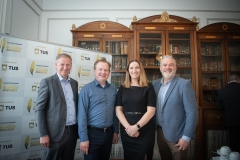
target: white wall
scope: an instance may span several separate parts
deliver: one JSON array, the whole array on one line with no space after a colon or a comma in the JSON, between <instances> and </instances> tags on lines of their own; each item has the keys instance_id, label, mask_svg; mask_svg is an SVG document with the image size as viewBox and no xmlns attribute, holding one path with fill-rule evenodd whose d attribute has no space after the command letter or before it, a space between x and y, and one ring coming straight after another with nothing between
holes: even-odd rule
<instances>
[{"instance_id":1,"label":"white wall","mask_svg":"<svg viewBox=\"0 0 240 160\"><path fill-rule=\"evenodd\" d=\"M120 23L128 27L131 23L133 16L137 16L138 20L147 16L158 15L165 11L166 11L171 15L175 15L190 19L194 16L196 16L199 23L199 27L201 28L209 24L217 22L230 22L240 24L240 0L196 0L171 0L167 1L163 0L123 0L119 1L107 0L102 1L96 0L0 0L0 1L7 1L8 5L7 5L4 31L12 35L20 37L68 45L72 45L72 35L70 31L73 23L78 27L79 26L86 23L97 20L107 20ZM3 15L4 11L0 11L0 14Z\"/></svg>"}]
</instances>

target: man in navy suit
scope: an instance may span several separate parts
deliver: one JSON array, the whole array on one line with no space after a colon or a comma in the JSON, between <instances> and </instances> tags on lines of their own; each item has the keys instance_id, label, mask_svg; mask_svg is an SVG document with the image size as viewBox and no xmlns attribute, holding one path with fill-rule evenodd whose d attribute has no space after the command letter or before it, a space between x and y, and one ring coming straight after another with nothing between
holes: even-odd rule
<instances>
[{"instance_id":1,"label":"man in navy suit","mask_svg":"<svg viewBox=\"0 0 240 160\"><path fill-rule=\"evenodd\" d=\"M196 128L198 113L195 92L192 86L190 81L175 76L177 68L175 59L171 56L163 56L163 57L160 63L160 70L163 77L153 82L153 84L157 97L156 119L157 129L157 139L160 155L162 160L186 160L188 153L188 147L191 139L194 138Z\"/></svg>"},{"instance_id":2,"label":"man in navy suit","mask_svg":"<svg viewBox=\"0 0 240 160\"><path fill-rule=\"evenodd\" d=\"M229 84L225 87L219 90L218 92L218 96L217 107L220 109L225 109L225 125L229 131L229 135L230 145L231 150L234 151L240 152L240 105L240 77L237 75L230 75L229 80Z\"/></svg>"}]
</instances>

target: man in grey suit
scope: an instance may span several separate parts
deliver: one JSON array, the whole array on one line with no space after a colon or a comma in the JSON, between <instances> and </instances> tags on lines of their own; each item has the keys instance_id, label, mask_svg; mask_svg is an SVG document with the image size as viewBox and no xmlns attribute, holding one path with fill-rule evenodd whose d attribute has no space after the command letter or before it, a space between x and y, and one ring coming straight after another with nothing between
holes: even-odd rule
<instances>
[{"instance_id":1,"label":"man in grey suit","mask_svg":"<svg viewBox=\"0 0 240 160\"><path fill-rule=\"evenodd\" d=\"M163 57L160 63L160 70L162 74L163 78L157 80L153 82L153 84L157 97L156 119L157 129L157 139L161 160L187 160L188 148L190 141L194 137L197 121L198 112L197 108L196 99L195 93L190 82L190 81L175 76L177 68L175 59L171 56L163 56Z\"/></svg>"},{"instance_id":2,"label":"man in grey suit","mask_svg":"<svg viewBox=\"0 0 240 160\"><path fill-rule=\"evenodd\" d=\"M78 93L78 82L68 76L72 67L72 58L67 54L62 53L57 56L56 59L55 65L57 73L52 76L46 78L41 80L37 98L35 114L40 134L40 143L44 148L45 160L73 160L75 151L76 143L78 135L77 115Z\"/></svg>"}]
</instances>

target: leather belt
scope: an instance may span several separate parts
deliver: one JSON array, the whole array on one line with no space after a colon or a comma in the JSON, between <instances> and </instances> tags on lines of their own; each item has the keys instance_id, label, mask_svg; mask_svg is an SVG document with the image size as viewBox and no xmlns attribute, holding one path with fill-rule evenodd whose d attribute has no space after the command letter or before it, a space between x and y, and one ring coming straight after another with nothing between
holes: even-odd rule
<instances>
[{"instance_id":1,"label":"leather belt","mask_svg":"<svg viewBox=\"0 0 240 160\"><path fill-rule=\"evenodd\" d=\"M101 128L89 126L86 128L93 130L102 131L103 132L107 132L111 130L113 130L113 124L112 126L104 128Z\"/></svg>"},{"instance_id":2,"label":"leather belt","mask_svg":"<svg viewBox=\"0 0 240 160\"><path fill-rule=\"evenodd\" d=\"M162 126L157 125L157 127L161 128L162 130Z\"/></svg>"},{"instance_id":3,"label":"leather belt","mask_svg":"<svg viewBox=\"0 0 240 160\"><path fill-rule=\"evenodd\" d=\"M71 128L77 125L78 124L73 124L75 125L66 125L65 128Z\"/></svg>"},{"instance_id":4,"label":"leather belt","mask_svg":"<svg viewBox=\"0 0 240 160\"><path fill-rule=\"evenodd\" d=\"M136 112L124 112L124 114L144 114L146 113Z\"/></svg>"}]
</instances>

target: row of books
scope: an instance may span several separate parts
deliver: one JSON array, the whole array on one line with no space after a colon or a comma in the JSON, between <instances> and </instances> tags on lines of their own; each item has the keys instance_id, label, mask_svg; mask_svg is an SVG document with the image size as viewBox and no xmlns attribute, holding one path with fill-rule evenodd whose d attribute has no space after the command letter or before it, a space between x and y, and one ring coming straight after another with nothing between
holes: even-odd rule
<instances>
[{"instance_id":1,"label":"row of books","mask_svg":"<svg viewBox=\"0 0 240 160\"><path fill-rule=\"evenodd\" d=\"M125 57L117 56L113 56L112 59L112 70L126 70L127 66L127 57L123 56Z\"/></svg>"},{"instance_id":2,"label":"row of books","mask_svg":"<svg viewBox=\"0 0 240 160\"><path fill-rule=\"evenodd\" d=\"M99 43L98 43L84 42L84 45L82 45L79 41L79 46L77 47L82 48L92 50L100 51Z\"/></svg>"},{"instance_id":3,"label":"row of books","mask_svg":"<svg viewBox=\"0 0 240 160\"><path fill-rule=\"evenodd\" d=\"M107 53L118 54L128 54L128 42L110 42L108 41L106 45L106 51Z\"/></svg>"},{"instance_id":4,"label":"row of books","mask_svg":"<svg viewBox=\"0 0 240 160\"><path fill-rule=\"evenodd\" d=\"M190 47L188 46L179 45L173 44L169 44L169 49L170 53L177 54L177 53L184 54L189 54L190 52Z\"/></svg>"},{"instance_id":5,"label":"row of books","mask_svg":"<svg viewBox=\"0 0 240 160\"><path fill-rule=\"evenodd\" d=\"M212 62L202 63L202 71L222 71L223 69L223 62L217 61L219 62Z\"/></svg>"},{"instance_id":6,"label":"row of books","mask_svg":"<svg viewBox=\"0 0 240 160\"><path fill-rule=\"evenodd\" d=\"M203 102L206 103L215 103L216 101L213 95L211 94L203 94Z\"/></svg>"},{"instance_id":7,"label":"row of books","mask_svg":"<svg viewBox=\"0 0 240 160\"><path fill-rule=\"evenodd\" d=\"M125 73L112 73L111 79L111 83L117 87L115 88L119 88L121 84L125 81Z\"/></svg>"},{"instance_id":8,"label":"row of books","mask_svg":"<svg viewBox=\"0 0 240 160\"><path fill-rule=\"evenodd\" d=\"M156 59L155 57L148 58L142 57L140 58L140 62L141 62L143 66L159 66L160 64L161 63L157 60Z\"/></svg>"},{"instance_id":9,"label":"row of books","mask_svg":"<svg viewBox=\"0 0 240 160\"><path fill-rule=\"evenodd\" d=\"M214 77L212 78L203 78L203 90L218 90L220 89L222 85L221 85L223 81L221 78L221 80L218 78Z\"/></svg>"},{"instance_id":10,"label":"row of books","mask_svg":"<svg viewBox=\"0 0 240 160\"><path fill-rule=\"evenodd\" d=\"M205 47L201 47L201 55L221 55L222 53L221 46L210 46L206 45Z\"/></svg>"},{"instance_id":11,"label":"row of books","mask_svg":"<svg viewBox=\"0 0 240 160\"><path fill-rule=\"evenodd\" d=\"M229 52L229 55L233 55L238 56L236 55L240 56L240 46L232 46L228 48Z\"/></svg>"},{"instance_id":12,"label":"row of books","mask_svg":"<svg viewBox=\"0 0 240 160\"><path fill-rule=\"evenodd\" d=\"M140 47L140 54L147 54L145 53L151 54L162 53L162 46L160 45L154 45L150 46L143 46L145 47L141 46Z\"/></svg>"},{"instance_id":13,"label":"row of books","mask_svg":"<svg viewBox=\"0 0 240 160\"><path fill-rule=\"evenodd\" d=\"M162 77L162 76L159 70L158 71L150 72L146 72L146 76L147 76L149 82L152 82Z\"/></svg>"},{"instance_id":14,"label":"row of books","mask_svg":"<svg viewBox=\"0 0 240 160\"><path fill-rule=\"evenodd\" d=\"M192 81L192 74L182 73L176 73L176 76L183 78L189 81Z\"/></svg>"},{"instance_id":15,"label":"row of books","mask_svg":"<svg viewBox=\"0 0 240 160\"><path fill-rule=\"evenodd\" d=\"M231 67L231 71L240 71L240 64L231 64L230 69Z\"/></svg>"},{"instance_id":16,"label":"row of books","mask_svg":"<svg viewBox=\"0 0 240 160\"><path fill-rule=\"evenodd\" d=\"M191 66L191 58L186 57L184 58L176 58L175 56L175 59L178 67L179 66Z\"/></svg>"}]
</instances>

